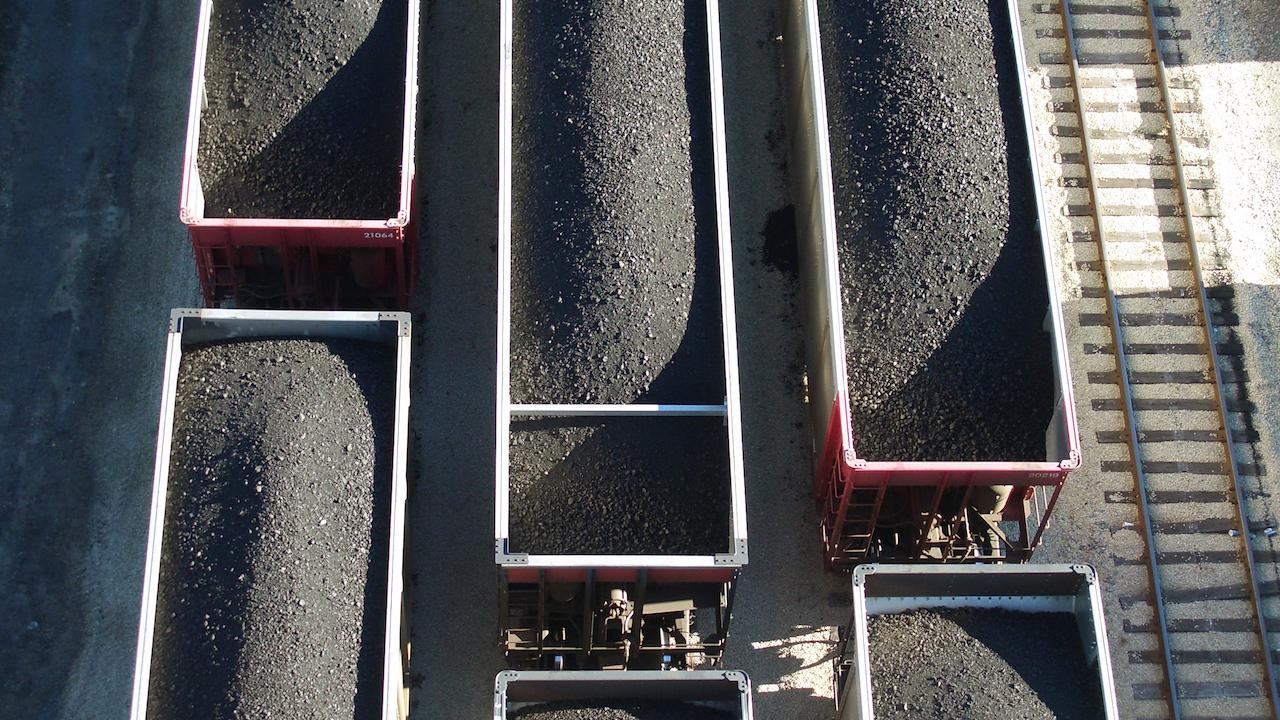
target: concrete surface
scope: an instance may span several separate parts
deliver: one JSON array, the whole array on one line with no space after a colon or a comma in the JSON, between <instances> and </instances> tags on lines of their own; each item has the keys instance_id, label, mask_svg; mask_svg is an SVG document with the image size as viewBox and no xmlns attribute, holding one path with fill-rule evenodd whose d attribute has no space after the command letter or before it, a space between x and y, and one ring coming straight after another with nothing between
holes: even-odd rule
<instances>
[{"instance_id":1,"label":"concrete surface","mask_svg":"<svg viewBox=\"0 0 1280 720\"><path fill-rule=\"evenodd\" d=\"M199 302L189 248L177 215L179 171L196 4L132 0L97 5L75 0L6 0L0 4L0 303L10 311L0 327L0 433L0 635L9 645L0 656L0 717L119 718L128 708L167 310ZM475 718L489 709L493 676L503 663L498 649L496 575L492 565L496 239L498 3L437 0L424 3L418 177L423 212L413 371L414 474L409 521L413 604L413 704L416 718ZM822 573L809 488L809 454L795 280L777 254L787 239L762 236L770 214L786 206L778 54L779 19L772 0L725 0L721 12L751 558L741 584L726 665L751 673L760 718L829 718L831 627L848 617L847 579ZM1072 479L1048 541L1060 549L1041 558L1103 560L1133 553L1126 531L1111 535L1096 500L1104 489L1084 471ZM1111 616L1112 637L1119 639L1119 614Z\"/></svg>"},{"instance_id":2,"label":"concrete surface","mask_svg":"<svg viewBox=\"0 0 1280 720\"><path fill-rule=\"evenodd\" d=\"M7 647L0 654L0 715L15 718L123 718L129 699L167 313L170 307L198 302L191 256L177 212L180 159L196 4L127 0L102 4L70 0L5 0L0 15L0 55L9 55L0 86L0 306L5 308L0 337L0 436L0 633Z\"/></svg>"},{"instance_id":3,"label":"concrete surface","mask_svg":"<svg viewBox=\"0 0 1280 720\"><path fill-rule=\"evenodd\" d=\"M0 657L0 714L9 718L124 718L129 701L167 309L199 302L186 232L177 219L178 187L196 4L131 0L100 7L72 0L14 0L0 8L0 302L11 311L0 327L1 428L7 441L0 453L0 633L11 645ZM492 565L496 236L498 3L424 2L418 176L424 214L415 320L412 421L415 439L409 529L412 552L413 706L419 718L479 718L490 706L492 678L503 663L498 649L496 575ZM830 708L829 627L847 615L847 586L821 572L809 487L808 436L803 402L801 338L794 308L795 279L765 262L763 229L770 213L786 205L777 42L780 24L772 2L723 2L722 20L747 472L753 562L743 579L727 664L752 673L762 717L824 718Z\"/></svg>"},{"instance_id":4,"label":"concrete surface","mask_svg":"<svg viewBox=\"0 0 1280 720\"><path fill-rule=\"evenodd\" d=\"M491 708L492 682L503 661L498 644L497 572L494 563L494 477L497 245L498 2L425 2L419 111L418 167L422 236L414 320L411 421L414 439L408 524L411 570L410 585L413 624L411 717L472 719Z\"/></svg>"}]
</instances>

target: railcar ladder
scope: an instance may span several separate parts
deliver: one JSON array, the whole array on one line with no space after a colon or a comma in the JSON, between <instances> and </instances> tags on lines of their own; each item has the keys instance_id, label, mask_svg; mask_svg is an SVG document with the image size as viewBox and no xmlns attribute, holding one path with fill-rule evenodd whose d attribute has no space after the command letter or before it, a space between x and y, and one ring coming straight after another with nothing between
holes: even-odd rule
<instances>
[{"instance_id":1,"label":"railcar ladder","mask_svg":"<svg viewBox=\"0 0 1280 720\"><path fill-rule=\"evenodd\" d=\"M205 305L209 307L217 307L222 299L237 300L239 295L239 276L233 260L234 248L229 243L217 246L201 247L196 250L200 254L205 275L205 281L202 285Z\"/></svg>"},{"instance_id":2,"label":"railcar ladder","mask_svg":"<svg viewBox=\"0 0 1280 720\"><path fill-rule=\"evenodd\" d=\"M888 489L888 475L881 476L875 484L863 485L855 484L852 473L847 477L838 463L832 468L831 488L824 501L824 519L823 524L826 546L825 556L828 566L851 566L865 559L872 546L880 513Z\"/></svg>"}]
</instances>

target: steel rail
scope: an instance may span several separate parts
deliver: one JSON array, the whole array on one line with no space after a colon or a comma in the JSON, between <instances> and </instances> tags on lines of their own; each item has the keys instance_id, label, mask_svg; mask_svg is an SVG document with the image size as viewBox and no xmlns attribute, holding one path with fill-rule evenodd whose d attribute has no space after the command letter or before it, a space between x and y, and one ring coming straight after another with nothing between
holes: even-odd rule
<instances>
[{"instance_id":1,"label":"steel rail","mask_svg":"<svg viewBox=\"0 0 1280 720\"><path fill-rule=\"evenodd\" d=\"M1220 426L1225 461L1233 486L1237 521L1240 531L1241 548L1251 591L1251 597L1259 631L1272 717L1280 720L1280 696L1277 692L1277 676L1269 642L1269 635L1251 542L1246 505L1246 494L1234 453L1235 444L1223 391L1221 364L1214 335L1213 314L1210 308L1188 186L1185 173L1171 90L1165 62L1161 50L1154 4L1149 0L1144 1L1157 74L1157 84L1160 90L1169 134L1168 142L1172 153L1172 167L1180 200L1193 276L1197 286L1198 305L1204 321L1202 327Z\"/></svg>"},{"instance_id":2,"label":"steel rail","mask_svg":"<svg viewBox=\"0 0 1280 720\"><path fill-rule=\"evenodd\" d=\"M1127 356L1121 325L1118 301L1111 282L1109 258L1098 184L1093 161L1093 153L1080 73L1080 67L1070 0L1059 0L1064 27L1064 35L1080 127L1080 136L1084 166L1090 195L1095 236L1099 252L1100 270L1107 303L1116 362L1117 383L1122 396L1130 459L1133 467L1147 554L1148 576L1152 589L1159 633L1159 641L1168 687L1168 704L1174 720L1182 720L1182 711L1177 688L1177 677L1170 643L1166 607L1157 554L1146 473L1143 464Z\"/></svg>"}]
</instances>

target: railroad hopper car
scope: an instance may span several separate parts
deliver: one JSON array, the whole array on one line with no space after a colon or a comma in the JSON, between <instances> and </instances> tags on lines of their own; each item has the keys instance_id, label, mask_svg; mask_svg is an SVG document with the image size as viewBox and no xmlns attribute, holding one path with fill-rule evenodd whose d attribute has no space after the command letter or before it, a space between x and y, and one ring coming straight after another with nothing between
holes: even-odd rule
<instances>
[{"instance_id":1,"label":"railroad hopper car","mask_svg":"<svg viewBox=\"0 0 1280 720\"><path fill-rule=\"evenodd\" d=\"M541 712L549 713L546 717L578 716L567 713L613 708L640 710L643 717L712 718L727 720L751 720L753 714L749 677L741 671L689 671L677 673L638 670L621 673L602 671L504 671L497 675L494 693L494 720L506 720L519 717L538 718ZM558 711L567 715L554 715Z\"/></svg>"},{"instance_id":2,"label":"railroad hopper car","mask_svg":"<svg viewBox=\"0 0 1280 720\"><path fill-rule=\"evenodd\" d=\"M1089 565L990 565L864 564L853 570L853 608L849 623L842 629L839 653L834 660L839 720L874 720L877 706L901 714L902 704L929 703L947 694L999 697L1015 694L1014 684L1023 695L1039 696L1053 716L1119 719L1098 576ZM901 637L917 627L931 627L934 638ZM906 697L920 679L927 689L922 692L936 697ZM987 710L982 717L1030 716ZM1019 675L1006 682L996 674L1003 668ZM953 716L972 716L970 711L952 707ZM933 715L936 709L919 707L921 714ZM988 660L983 654L988 652L999 659ZM896 686L879 688L892 680Z\"/></svg>"},{"instance_id":3,"label":"railroad hopper car","mask_svg":"<svg viewBox=\"0 0 1280 720\"><path fill-rule=\"evenodd\" d=\"M788 0L785 38L790 174L795 205L806 332L807 379L815 457L814 493L820 506L822 551L827 566L847 568L869 560L1026 560L1036 548L1066 478L1082 461L1060 302L1035 152L1025 138L1034 137L1025 87L1026 67L1016 1L990 3L994 43L1005 48L1005 66L996 61L1000 96L988 89L998 118L986 127L1004 125L1008 168L1009 200L1007 241L984 277L974 284L968 307L949 308L954 279L963 279L965 258L988 250L963 246L965 236L982 238L981 218L957 232L953 217L945 227L957 234L958 267L936 262L935 215L922 220L892 203L910 198L936 203L938 193L917 192L910 171L890 180L889 201L875 194L861 206L858 202L885 165L921 167L920 155L962 177L969 173L957 148L932 153L867 139L877 126L834 129L828 114L862 112L834 94L870 61L862 48L874 46L875 25L822 27L821 0ZM898 223L916 224L930 249L922 258L891 258L859 269L843 255L849 246L899 243ZM893 342L879 343L881 327L899 323L901 345L911 348L912 336L948 322L909 303L937 295L943 308L960 316L937 347L919 358L907 357ZM878 407L868 401L861 416L852 398L901 368L911 366ZM860 303L905 284L882 320ZM897 58L896 77L927 77L920 63ZM941 200L956 216L967 216L968 193ZM1021 450L1007 452L987 438L1019 433ZM956 117L925 117L916 122L922 137ZM860 168L862 181L847 168L863 152L882 166ZM859 92L874 92L877 79L853 77ZM963 437L973 446L960 455L946 454ZM870 39L851 50L838 43L864 34ZM893 107L892 90L870 101ZM843 12L861 12L857 3L843 5ZM1005 332L1016 316L1021 324L1012 334ZM1026 390L1025 377L1037 378L1038 386ZM936 268L936 274L918 275L918 268ZM945 147L945 130L933 139ZM995 158L1003 174L1004 152ZM894 456L894 446L912 447Z\"/></svg>"},{"instance_id":4,"label":"railroad hopper car","mask_svg":"<svg viewBox=\"0 0 1280 720\"><path fill-rule=\"evenodd\" d=\"M323 10L315 3L263 4L240 0L201 0L181 183L180 218L189 230L205 307L407 309L415 274L415 128L420 0L383 0L368 5L349 3Z\"/></svg>"},{"instance_id":5,"label":"railroad hopper car","mask_svg":"<svg viewBox=\"0 0 1280 720\"><path fill-rule=\"evenodd\" d=\"M130 719L242 714L258 716L347 715L402 720L408 716L408 598L405 583L410 317L404 312L177 309L172 314L168 335Z\"/></svg>"},{"instance_id":6,"label":"railroad hopper car","mask_svg":"<svg viewBox=\"0 0 1280 720\"><path fill-rule=\"evenodd\" d=\"M716 0L667 3L666 15L605 16L619 5L602 3L598 16L589 7L503 1L501 9L500 138L495 551L500 584L500 639L512 666L531 669L664 669L689 667L720 656L727 636L737 574L748 558Z\"/></svg>"}]
</instances>

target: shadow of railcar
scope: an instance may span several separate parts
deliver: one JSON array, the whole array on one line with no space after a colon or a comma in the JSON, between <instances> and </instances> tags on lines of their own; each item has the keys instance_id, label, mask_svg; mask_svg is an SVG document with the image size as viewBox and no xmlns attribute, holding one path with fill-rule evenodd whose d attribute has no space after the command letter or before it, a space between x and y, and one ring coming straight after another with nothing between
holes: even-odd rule
<instances>
[{"instance_id":1,"label":"shadow of railcar","mask_svg":"<svg viewBox=\"0 0 1280 720\"><path fill-rule=\"evenodd\" d=\"M1212 294L1216 312L1238 318L1236 327L1218 328L1216 334L1225 383L1224 390L1233 430L1237 433L1236 460L1248 469L1246 482L1266 506L1271 524L1280 514L1273 488L1263 479L1269 474L1268 465L1280 459L1280 369L1275 358L1275 338L1280 337L1280 286L1235 282L1216 289ZM1277 548L1275 538L1268 538L1266 543L1273 551Z\"/></svg>"}]
</instances>

